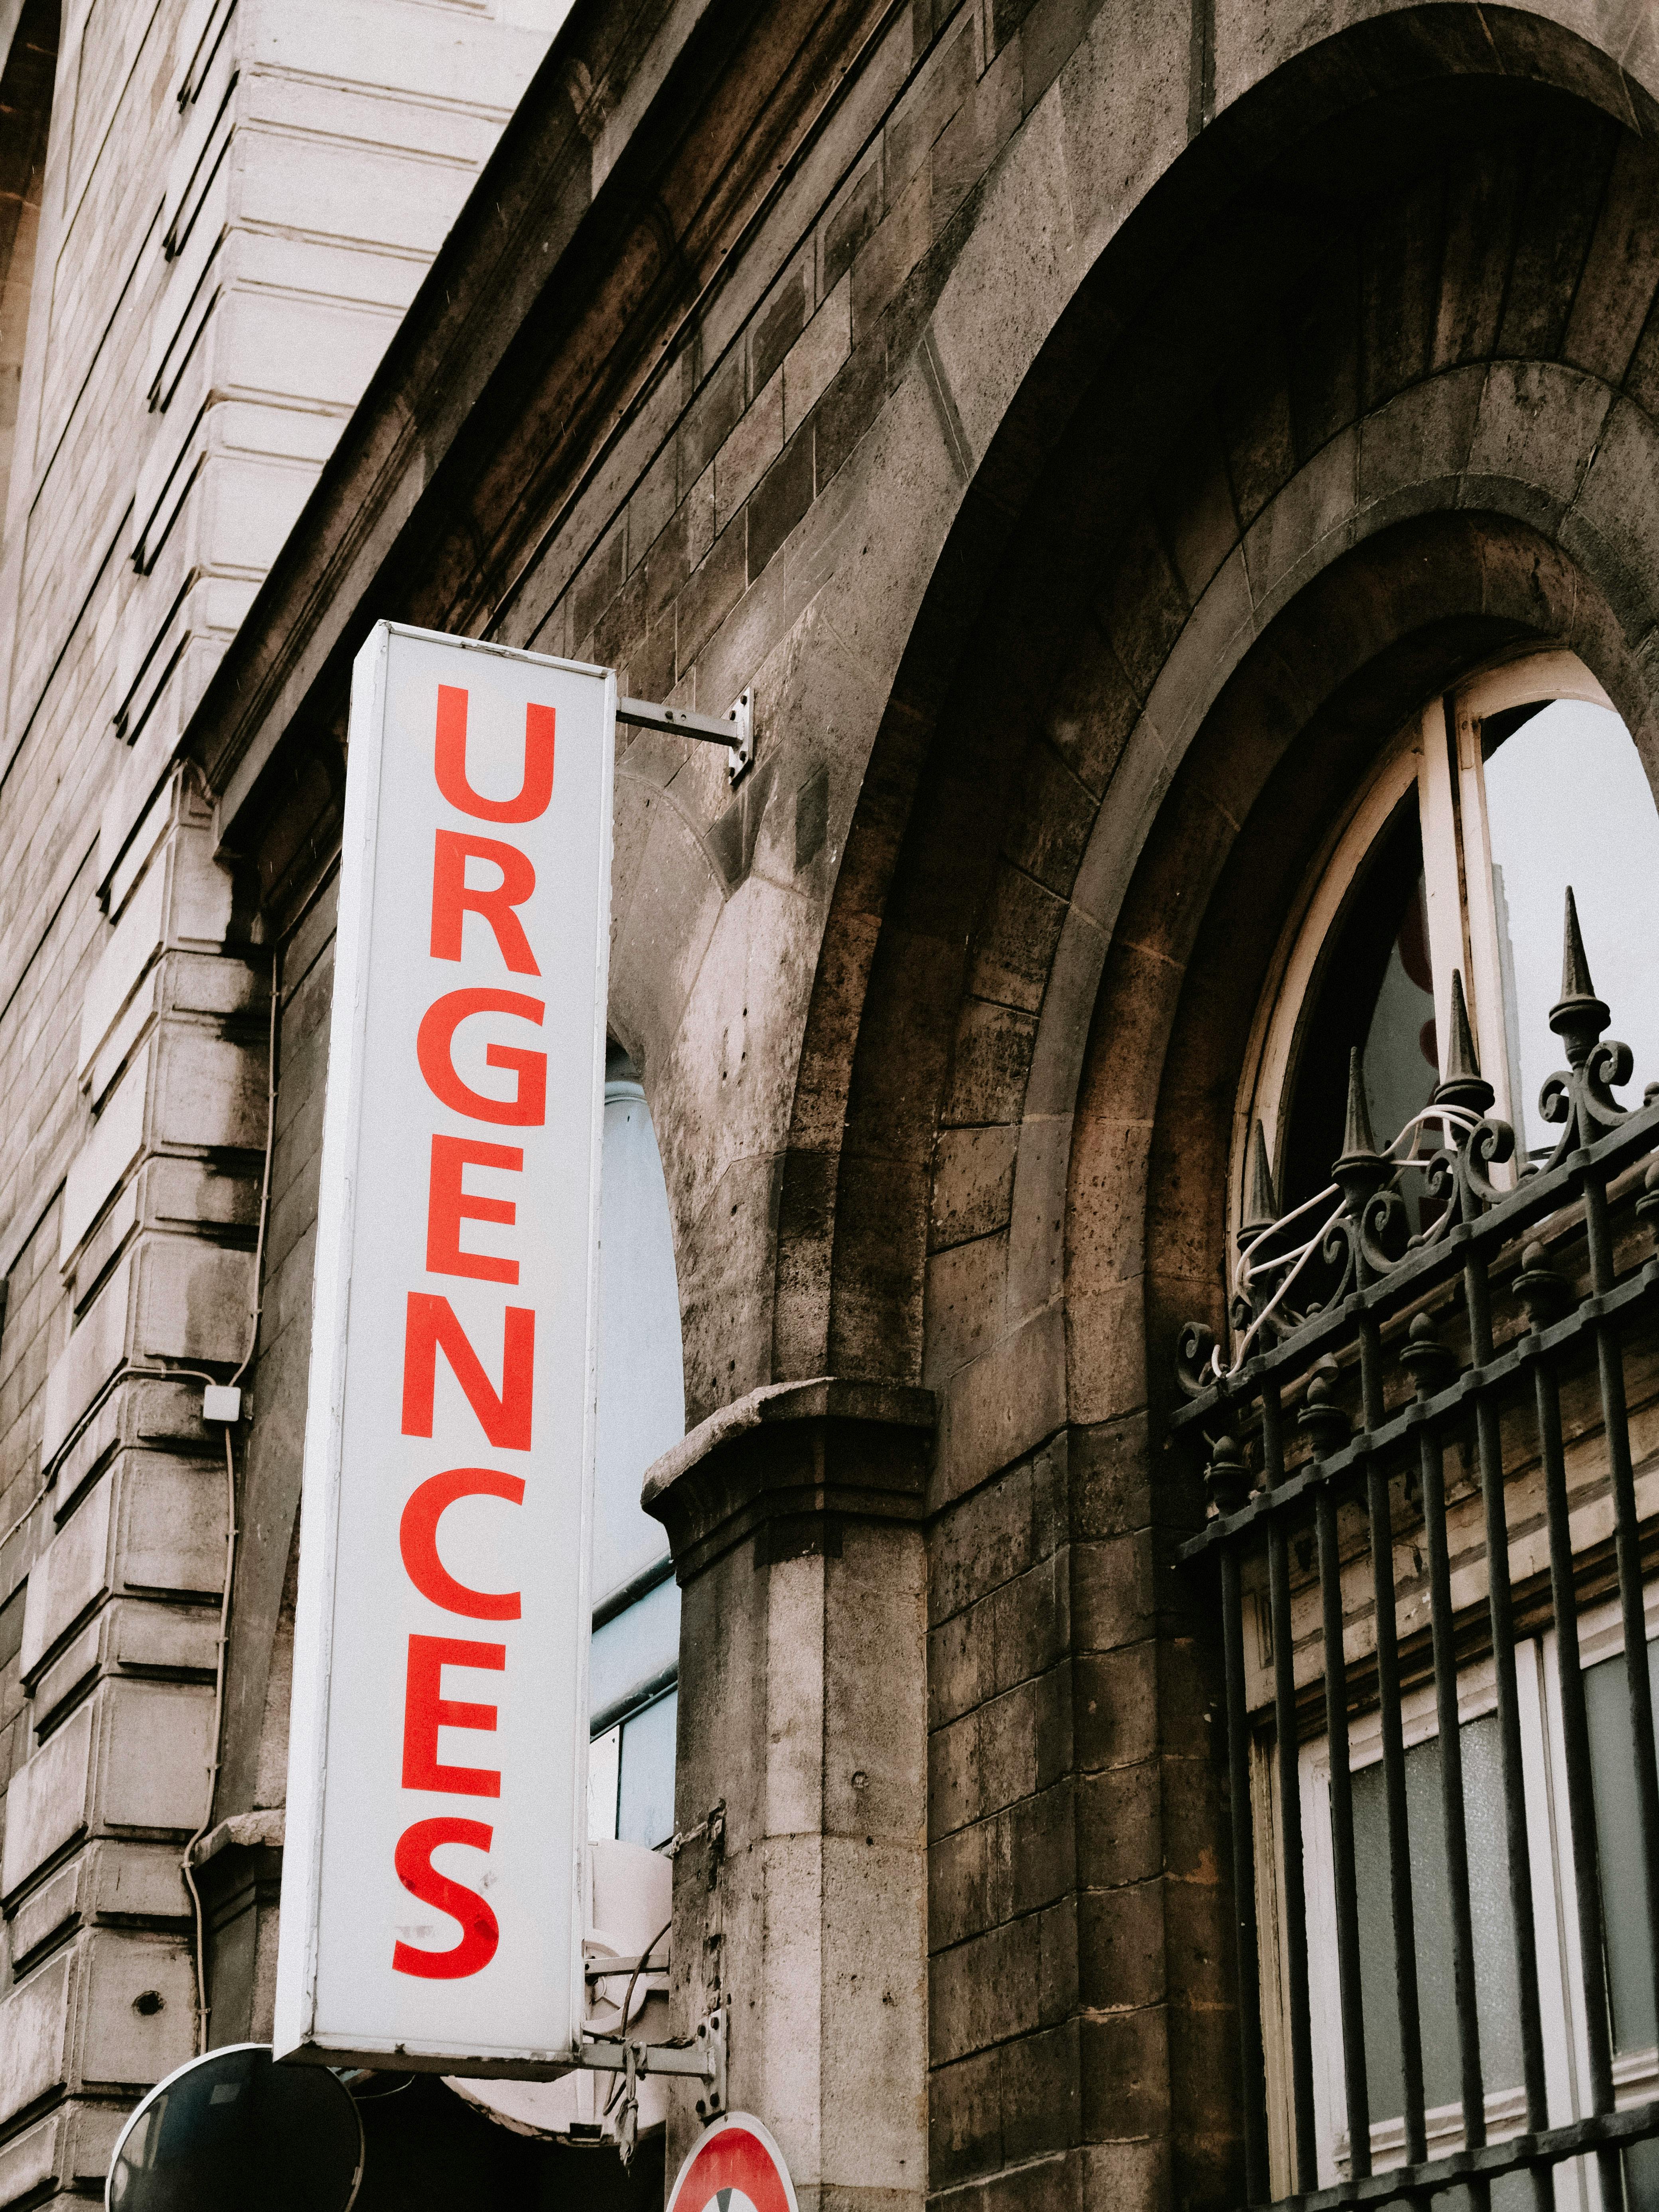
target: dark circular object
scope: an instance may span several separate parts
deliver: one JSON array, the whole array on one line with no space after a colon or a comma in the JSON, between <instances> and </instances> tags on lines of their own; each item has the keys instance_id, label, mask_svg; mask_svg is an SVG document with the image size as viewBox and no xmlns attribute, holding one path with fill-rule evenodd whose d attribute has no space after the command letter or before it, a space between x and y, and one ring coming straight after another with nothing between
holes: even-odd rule
<instances>
[{"instance_id":1,"label":"dark circular object","mask_svg":"<svg viewBox=\"0 0 1659 2212\"><path fill-rule=\"evenodd\" d=\"M242 2212L351 2212L363 2172L363 2133L357 2107L342 2082L324 2067L276 2065L271 2045L247 2044L219 2048L186 2063L151 2090L135 2109L116 2147L107 2184L106 2212L222 2212L233 2204Z\"/></svg>"}]
</instances>

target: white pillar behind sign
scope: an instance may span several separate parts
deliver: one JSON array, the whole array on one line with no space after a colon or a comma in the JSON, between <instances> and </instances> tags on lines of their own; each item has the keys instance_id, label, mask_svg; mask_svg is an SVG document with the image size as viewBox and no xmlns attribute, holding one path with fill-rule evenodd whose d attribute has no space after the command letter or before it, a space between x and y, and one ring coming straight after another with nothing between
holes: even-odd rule
<instances>
[{"instance_id":1,"label":"white pillar behind sign","mask_svg":"<svg viewBox=\"0 0 1659 2212\"><path fill-rule=\"evenodd\" d=\"M381 623L355 662L319 1226L275 2041L278 2054L501 2074L544 2072L570 2048L581 2015L581 1856L585 1833L589 1528L594 1428L597 1251L615 687L612 672Z\"/></svg>"}]
</instances>

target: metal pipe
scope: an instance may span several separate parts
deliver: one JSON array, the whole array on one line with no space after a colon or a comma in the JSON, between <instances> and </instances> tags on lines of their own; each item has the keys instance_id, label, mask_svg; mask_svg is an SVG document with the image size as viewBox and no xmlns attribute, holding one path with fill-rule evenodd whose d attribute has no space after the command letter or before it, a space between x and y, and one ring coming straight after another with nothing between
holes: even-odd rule
<instances>
[{"instance_id":1,"label":"metal pipe","mask_svg":"<svg viewBox=\"0 0 1659 2212\"><path fill-rule=\"evenodd\" d=\"M1222 1553L1221 1575L1237 1976L1247 2199L1251 2204L1263 2202L1268 2191L1264 2070L1261 2027L1258 1923L1249 1768L1248 1720L1245 1692L1240 1559L1236 1549L1229 1547Z\"/></svg>"},{"instance_id":2,"label":"metal pipe","mask_svg":"<svg viewBox=\"0 0 1659 2212\"><path fill-rule=\"evenodd\" d=\"M1351 2172L1357 2177L1370 2173L1369 2106L1363 2022L1343 1620L1336 1503L1328 1484L1318 1492L1315 1509L1322 1610L1326 1705L1330 1768L1330 1801L1338 1943L1338 1968L1345 2098L1351 2148Z\"/></svg>"},{"instance_id":3,"label":"metal pipe","mask_svg":"<svg viewBox=\"0 0 1659 2212\"><path fill-rule=\"evenodd\" d=\"M1521 1735L1503 1471L1497 1403L1490 1387L1475 1389L1477 1454L1484 1508L1489 1610L1503 1782L1505 1839L1516 1975L1516 2000L1528 2128L1541 2130L1548 2123L1530 1859ZM1472 1370L1491 1359L1492 1347L1490 1295L1484 1255L1470 1249L1464 1267L1465 1303L1469 1328ZM1538 2168L1532 2177L1540 2212L1552 2212L1553 2196L1548 2175Z\"/></svg>"},{"instance_id":4,"label":"metal pipe","mask_svg":"<svg viewBox=\"0 0 1659 2212\"><path fill-rule=\"evenodd\" d=\"M1290 1583L1288 1534L1284 1515L1274 1515L1268 1526L1269 1590L1273 1650L1276 1749L1281 1863L1284 1895L1284 1948L1290 2028L1295 2187L1305 2191L1314 2185L1317 2170L1308 1942L1293 1625ZM1271 1381L1263 1387L1261 1403L1264 1470L1270 1491L1284 1480L1282 1407L1278 1383Z\"/></svg>"}]
</instances>

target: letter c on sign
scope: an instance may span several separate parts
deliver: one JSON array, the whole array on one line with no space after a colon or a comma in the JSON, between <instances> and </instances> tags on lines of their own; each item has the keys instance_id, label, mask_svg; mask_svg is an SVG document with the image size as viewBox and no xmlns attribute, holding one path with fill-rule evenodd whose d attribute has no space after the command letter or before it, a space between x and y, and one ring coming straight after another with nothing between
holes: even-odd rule
<instances>
[{"instance_id":1,"label":"letter c on sign","mask_svg":"<svg viewBox=\"0 0 1659 2212\"><path fill-rule=\"evenodd\" d=\"M417 1038L417 1058L428 1087L442 1103L465 1116L493 1123L539 1127L546 1121L546 1054L492 1043L485 1050L486 1065L515 1072L517 1080L512 1098L500 1099L478 1092L463 1082L454 1066L454 1035L461 1022L477 1013L493 1012L516 1017L540 1027L544 1018L545 1003L525 994L485 988L466 988L445 994L434 1002L421 1020Z\"/></svg>"},{"instance_id":2,"label":"letter c on sign","mask_svg":"<svg viewBox=\"0 0 1659 2212\"><path fill-rule=\"evenodd\" d=\"M480 1620L518 1620L521 1612L521 1593L481 1593L454 1579L442 1565L436 1549L438 1522L448 1505L468 1495L501 1498L516 1505L522 1503L526 1485L521 1478L488 1468L460 1468L446 1471L424 1480L408 1498L400 1522L400 1554L412 1582L421 1594L448 1612Z\"/></svg>"},{"instance_id":3,"label":"letter c on sign","mask_svg":"<svg viewBox=\"0 0 1659 2212\"><path fill-rule=\"evenodd\" d=\"M404 1832L395 1848L394 1866L400 1882L414 1897L458 1921L461 1931L459 1942L448 1951L433 1952L397 1941L393 1954L393 1971L423 1978L462 1978L481 1971L493 1957L499 1942L499 1926L487 1902L474 1892L436 1870L430 1863L433 1850L446 1844L459 1844L487 1853L492 1843L492 1828L485 1823L442 1815L417 1822Z\"/></svg>"}]
</instances>

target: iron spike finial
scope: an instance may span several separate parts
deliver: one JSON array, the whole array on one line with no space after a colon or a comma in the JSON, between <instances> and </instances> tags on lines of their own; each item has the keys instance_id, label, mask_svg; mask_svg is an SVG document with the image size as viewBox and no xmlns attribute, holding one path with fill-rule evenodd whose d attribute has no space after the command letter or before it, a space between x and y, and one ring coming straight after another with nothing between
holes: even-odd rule
<instances>
[{"instance_id":1,"label":"iron spike finial","mask_svg":"<svg viewBox=\"0 0 1659 2212\"><path fill-rule=\"evenodd\" d=\"M1251 1146L1245 1217L1239 1231L1241 1246L1247 1249L1277 1222L1278 1215L1263 1127L1259 1120L1254 1123Z\"/></svg>"},{"instance_id":2,"label":"iron spike finial","mask_svg":"<svg viewBox=\"0 0 1659 2212\"><path fill-rule=\"evenodd\" d=\"M1333 1164L1331 1174L1344 1196L1344 1211L1362 1242L1364 1232L1357 1226L1364 1221L1369 1202L1394 1179L1394 1164L1378 1152L1369 1119L1360 1051L1357 1047L1351 1051L1343 1153ZM1354 1247L1355 1263L1360 1264L1358 1243Z\"/></svg>"},{"instance_id":3,"label":"iron spike finial","mask_svg":"<svg viewBox=\"0 0 1659 2212\"><path fill-rule=\"evenodd\" d=\"M1596 995L1587 960L1572 887L1568 885L1565 891L1561 998L1548 1013L1549 1027L1564 1040L1571 1068L1579 1068L1605 1030L1611 1017L1607 1005Z\"/></svg>"},{"instance_id":4,"label":"iron spike finial","mask_svg":"<svg viewBox=\"0 0 1659 2212\"><path fill-rule=\"evenodd\" d=\"M1343 1148L1343 1162L1377 1158L1377 1148L1369 1120L1360 1048L1351 1048L1347 1097Z\"/></svg>"},{"instance_id":5,"label":"iron spike finial","mask_svg":"<svg viewBox=\"0 0 1659 2212\"><path fill-rule=\"evenodd\" d=\"M1452 978L1450 1035L1445 1064L1445 1073L1434 1092L1434 1103L1461 1107L1479 1117L1484 1117L1495 1102L1494 1088L1482 1077L1473 1037L1461 972L1454 969Z\"/></svg>"},{"instance_id":6,"label":"iron spike finial","mask_svg":"<svg viewBox=\"0 0 1659 2212\"><path fill-rule=\"evenodd\" d=\"M1563 1000L1575 997L1592 997L1595 995L1588 963L1572 887L1569 884L1565 889L1564 928L1564 951L1561 994Z\"/></svg>"}]
</instances>

